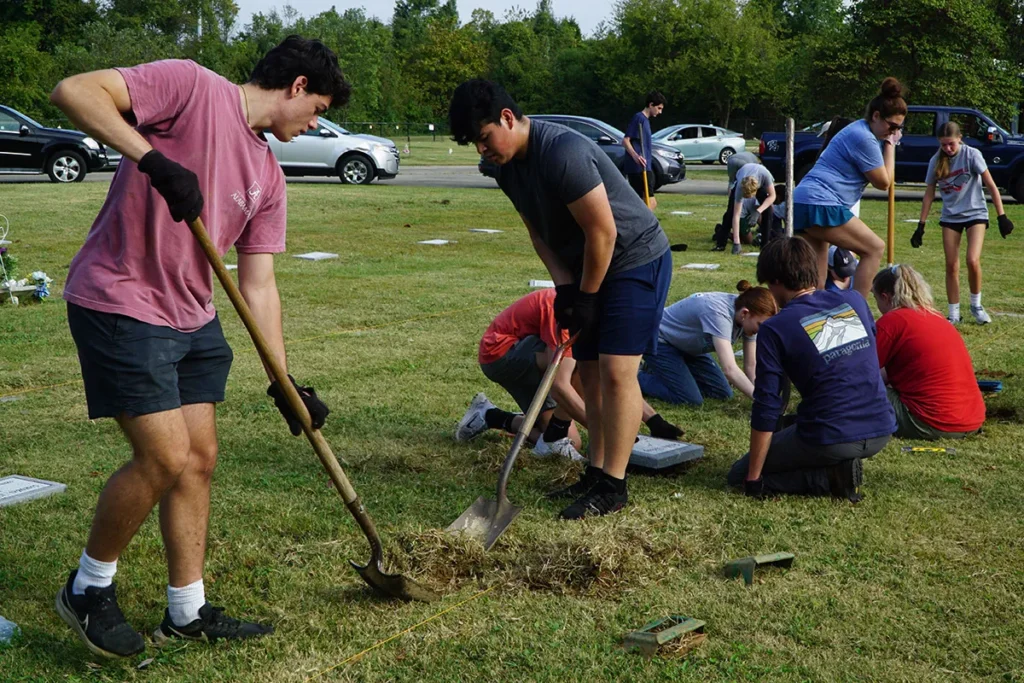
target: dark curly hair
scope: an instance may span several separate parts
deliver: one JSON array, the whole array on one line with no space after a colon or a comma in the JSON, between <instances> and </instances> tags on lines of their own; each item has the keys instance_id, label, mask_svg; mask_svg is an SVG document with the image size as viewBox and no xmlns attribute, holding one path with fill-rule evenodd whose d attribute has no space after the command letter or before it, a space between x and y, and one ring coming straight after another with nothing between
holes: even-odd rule
<instances>
[{"instance_id":1,"label":"dark curly hair","mask_svg":"<svg viewBox=\"0 0 1024 683\"><path fill-rule=\"evenodd\" d=\"M304 38L298 35L291 35L267 53L253 69L249 81L264 89L275 90L289 88L298 76L305 76L308 81L307 92L331 97L331 107L342 107L350 100L351 88L340 68L335 53L318 40Z\"/></svg>"},{"instance_id":2,"label":"dark curly hair","mask_svg":"<svg viewBox=\"0 0 1024 683\"><path fill-rule=\"evenodd\" d=\"M472 79L461 84L454 91L449 109L449 125L453 140L462 146L474 141L479 137L481 128L488 123L499 123L502 110L509 109L518 121L522 118L522 111L518 105L499 83L483 79Z\"/></svg>"}]
</instances>

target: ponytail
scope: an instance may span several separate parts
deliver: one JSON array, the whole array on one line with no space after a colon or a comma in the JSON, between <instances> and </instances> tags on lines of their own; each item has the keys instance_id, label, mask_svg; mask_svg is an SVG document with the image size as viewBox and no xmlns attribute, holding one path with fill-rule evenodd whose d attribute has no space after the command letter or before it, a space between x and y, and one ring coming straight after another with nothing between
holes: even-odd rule
<instances>
[{"instance_id":1,"label":"ponytail","mask_svg":"<svg viewBox=\"0 0 1024 683\"><path fill-rule=\"evenodd\" d=\"M748 309L752 315L763 316L772 316L779 312L778 305L774 297L766 287L753 286L747 280L741 280L737 285L737 289L740 293L735 302L735 310L738 311L744 308Z\"/></svg>"},{"instance_id":2,"label":"ponytail","mask_svg":"<svg viewBox=\"0 0 1024 683\"><path fill-rule=\"evenodd\" d=\"M881 270L875 277L872 286L873 291L877 294L884 294L890 296L894 308L905 308L924 311L941 316L934 305L931 288L921 275L911 266L903 264L898 264Z\"/></svg>"}]
</instances>

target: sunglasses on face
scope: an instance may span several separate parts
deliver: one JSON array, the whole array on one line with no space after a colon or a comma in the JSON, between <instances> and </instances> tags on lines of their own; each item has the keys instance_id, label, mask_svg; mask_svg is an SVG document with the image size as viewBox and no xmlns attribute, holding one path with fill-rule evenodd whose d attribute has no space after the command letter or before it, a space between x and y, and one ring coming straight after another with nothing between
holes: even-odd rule
<instances>
[{"instance_id":1,"label":"sunglasses on face","mask_svg":"<svg viewBox=\"0 0 1024 683\"><path fill-rule=\"evenodd\" d=\"M904 130L904 124L899 124L884 120L887 125L890 133L894 133L898 131Z\"/></svg>"}]
</instances>

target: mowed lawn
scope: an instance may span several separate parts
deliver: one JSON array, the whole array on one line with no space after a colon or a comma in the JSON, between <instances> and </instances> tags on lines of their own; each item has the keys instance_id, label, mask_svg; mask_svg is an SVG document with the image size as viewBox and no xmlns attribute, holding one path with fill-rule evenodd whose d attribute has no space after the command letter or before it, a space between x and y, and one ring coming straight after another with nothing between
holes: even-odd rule
<instances>
[{"instance_id":1,"label":"mowed lawn","mask_svg":"<svg viewBox=\"0 0 1024 683\"><path fill-rule=\"evenodd\" d=\"M368 558L368 547L305 440L293 438L265 393L267 382L255 352L223 293L215 297L235 356L226 402L218 408L221 451L214 487L206 581L208 598L237 614L273 621L278 632L262 641L230 646L177 645L123 662L97 662L52 610L54 595L78 560L100 488L131 453L112 420L89 421L60 291L70 263L104 198L104 184L0 186L0 213L8 217L21 271L44 270L54 278L54 297L41 305L0 306L0 476L17 473L66 483L63 495L0 509L0 614L22 625L23 635L0 653L0 681L449 681L778 680L1007 681L1024 679L1024 430L1023 317L998 316L985 328L966 323L961 328L980 376L1004 379L1006 391L987 397L990 418L982 436L953 445L955 454L909 454L897 440L866 464L862 504L793 498L755 502L727 489L724 474L746 448L750 402L745 397L692 409L656 406L706 449L704 461L673 477L631 477L631 506L616 516L576 523L555 521L560 507L542 494L571 473L569 465L522 453L508 493L524 510L490 552L439 533L480 495L491 495L509 440L493 432L470 444L453 443L453 427L474 394L481 389L505 409L514 404L476 365L477 341L494 315L546 275L512 207L499 191L291 184L288 253L277 258L291 371L300 382L313 385L332 409L324 431L381 530L392 566L445 593L439 604L394 603L375 598L347 563ZM754 279L755 260L706 251L724 198L661 194L659 214L672 242L689 242L690 251L676 254L671 301L697 291L731 291L740 278ZM130 622L148 636L163 617L166 575L157 522L151 517L121 558L117 579L121 606ZM985 303L990 311L1024 314L1021 269L1024 210L1009 206L1019 231L1004 242L993 228L984 251ZM646 658L617 649L624 633L671 613L706 620L707 642L685 657ZM899 203L897 257L926 273L943 308L941 232L934 220L919 251L907 245L919 204ZM724 561L775 550L796 553L791 570L760 573L752 587L720 575ZM864 217L884 231L885 202L865 202ZM337 664L449 608L454 609L346 664ZM337 260L307 263L291 255L315 250L339 253ZM721 263L714 272L678 270L686 262ZM458 241L443 248L416 244L431 237ZM493 236L468 232L473 227L505 230Z\"/></svg>"}]
</instances>

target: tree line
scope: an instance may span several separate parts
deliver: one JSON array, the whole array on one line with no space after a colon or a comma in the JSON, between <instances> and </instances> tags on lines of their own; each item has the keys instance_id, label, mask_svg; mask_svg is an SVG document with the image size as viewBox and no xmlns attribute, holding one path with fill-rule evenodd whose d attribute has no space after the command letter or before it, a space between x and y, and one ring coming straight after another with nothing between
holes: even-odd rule
<instances>
[{"instance_id":1,"label":"tree line","mask_svg":"<svg viewBox=\"0 0 1024 683\"><path fill-rule=\"evenodd\" d=\"M244 82L260 56L291 32L318 38L334 49L353 88L351 103L331 117L340 121L445 122L449 94L465 79L481 76L500 81L527 111L589 115L622 125L642 104L644 93L657 88L669 99L661 125L677 121L711 121L726 127L738 116L769 120L789 115L806 124L839 114L857 116L887 74L898 77L909 87L911 103L974 106L1007 126L1018 114L1024 67L1024 0L620 0L592 36L584 37L574 19L555 17L551 0L540 0L533 11L514 9L497 18L491 11L475 10L470 21L461 24L455 0L399 0L389 22L368 17L363 9L330 10L305 18L291 8L254 15L249 24L238 26L238 8L232 0L4 0L0 5L0 102L48 123L62 119L47 98L59 79L78 72L168 58L190 58L236 82Z\"/></svg>"}]
</instances>

